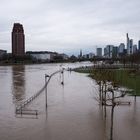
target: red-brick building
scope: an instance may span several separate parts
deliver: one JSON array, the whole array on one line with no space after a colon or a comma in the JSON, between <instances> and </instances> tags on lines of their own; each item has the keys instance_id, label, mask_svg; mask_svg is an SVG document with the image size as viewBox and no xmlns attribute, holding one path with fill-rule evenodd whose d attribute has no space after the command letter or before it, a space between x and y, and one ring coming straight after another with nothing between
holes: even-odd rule
<instances>
[{"instance_id":1,"label":"red-brick building","mask_svg":"<svg viewBox=\"0 0 140 140\"><path fill-rule=\"evenodd\" d=\"M24 56L25 54L25 41L24 30L22 24L18 23L14 23L13 29L12 32L12 55L15 56Z\"/></svg>"}]
</instances>

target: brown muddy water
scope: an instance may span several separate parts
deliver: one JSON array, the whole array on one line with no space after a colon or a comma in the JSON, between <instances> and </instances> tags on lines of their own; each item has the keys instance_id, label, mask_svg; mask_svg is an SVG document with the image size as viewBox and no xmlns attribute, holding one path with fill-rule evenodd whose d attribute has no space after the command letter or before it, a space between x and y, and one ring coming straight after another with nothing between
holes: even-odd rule
<instances>
[{"instance_id":1,"label":"brown muddy water","mask_svg":"<svg viewBox=\"0 0 140 140\"><path fill-rule=\"evenodd\" d=\"M113 123L111 123L111 107L107 107L107 118L104 117L103 109L99 105L99 104L95 99L98 93L98 87L95 81L89 78L86 74L82 74L74 72L70 72L66 71L64 74L64 86L61 85L61 79L60 74L55 75L51 80L48 86L48 107L46 110L45 103L45 92L44 92L30 104L26 107L29 109L37 109L39 113L37 117L34 115L15 115L15 107L22 102L34 94L43 87L45 80L45 74L50 74L55 71L60 69L60 64L43 64L39 65L32 65L10 66L0 66L0 140L140 140L140 99L138 96L135 102L134 97L127 96L122 100L131 101L131 106L116 106L114 110L113 119ZM91 65L91 63L75 63L73 64L63 64L64 67L75 67L85 65ZM113 132L113 136L111 137L111 132Z\"/></svg>"}]
</instances>

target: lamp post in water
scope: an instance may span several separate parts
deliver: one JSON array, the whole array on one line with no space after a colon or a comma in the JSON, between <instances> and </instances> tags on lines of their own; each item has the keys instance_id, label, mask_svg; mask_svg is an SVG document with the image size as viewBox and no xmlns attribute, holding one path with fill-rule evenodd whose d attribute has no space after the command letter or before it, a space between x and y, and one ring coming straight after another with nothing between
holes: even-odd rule
<instances>
[{"instance_id":1,"label":"lamp post in water","mask_svg":"<svg viewBox=\"0 0 140 140\"><path fill-rule=\"evenodd\" d=\"M64 69L63 67L61 72L62 76L62 79L61 84L64 85Z\"/></svg>"},{"instance_id":2,"label":"lamp post in water","mask_svg":"<svg viewBox=\"0 0 140 140\"><path fill-rule=\"evenodd\" d=\"M47 90L48 82L47 84L48 80L47 78L50 76L46 74L45 75L45 83L46 87L45 88L46 100L46 109L47 107Z\"/></svg>"},{"instance_id":3,"label":"lamp post in water","mask_svg":"<svg viewBox=\"0 0 140 140\"><path fill-rule=\"evenodd\" d=\"M62 63L60 66L60 76L61 84L64 85L64 68L62 67ZM62 78L62 79L61 80L61 78Z\"/></svg>"}]
</instances>

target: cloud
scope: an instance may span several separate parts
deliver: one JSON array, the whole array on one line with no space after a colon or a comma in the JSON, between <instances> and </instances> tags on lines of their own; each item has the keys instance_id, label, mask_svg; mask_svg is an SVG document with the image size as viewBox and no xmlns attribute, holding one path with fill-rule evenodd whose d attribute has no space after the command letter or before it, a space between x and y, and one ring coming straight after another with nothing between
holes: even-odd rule
<instances>
[{"instance_id":1,"label":"cloud","mask_svg":"<svg viewBox=\"0 0 140 140\"><path fill-rule=\"evenodd\" d=\"M77 51L81 48L89 50L93 47L93 50L95 50L95 46L99 46L103 47L108 44L113 44L117 45L121 42L125 42L126 38L125 37L126 32L130 33L132 38L134 38L136 44L138 39L140 39L140 21L139 17L140 9L140 2L137 0L74 0L29 0L11 0L13 1L5 0L0 0L0 49L6 49L11 52L11 35L12 27L14 22L19 22L23 24L25 32L26 38L26 50L46 50L59 51L72 50Z\"/></svg>"}]
</instances>

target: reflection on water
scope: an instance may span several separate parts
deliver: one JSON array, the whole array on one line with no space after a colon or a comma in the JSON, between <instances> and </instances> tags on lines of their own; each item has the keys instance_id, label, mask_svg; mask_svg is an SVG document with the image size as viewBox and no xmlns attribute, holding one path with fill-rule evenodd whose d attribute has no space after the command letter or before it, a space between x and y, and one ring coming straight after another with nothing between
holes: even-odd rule
<instances>
[{"instance_id":1,"label":"reflection on water","mask_svg":"<svg viewBox=\"0 0 140 140\"><path fill-rule=\"evenodd\" d=\"M114 106L112 106L111 109L111 120L110 133L110 140L113 140L113 126L114 122L113 124L114 116Z\"/></svg>"},{"instance_id":2,"label":"reflection on water","mask_svg":"<svg viewBox=\"0 0 140 140\"><path fill-rule=\"evenodd\" d=\"M12 89L13 87L12 91L13 97L13 101L16 103L24 99L25 97L25 66L23 65L19 66L12 66L12 80L13 84Z\"/></svg>"},{"instance_id":3,"label":"reflection on water","mask_svg":"<svg viewBox=\"0 0 140 140\"><path fill-rule=\"evenodd\" d=\"M115 110L114 106L111 106L110 109L110 113L109 111L107 115L106 105L105 107L102 108L101 106L102 110L101 108L103 119L104 133L104 140L113 140L113 135L114 121L114 108Z\"/></svg>"}]
</instances>

